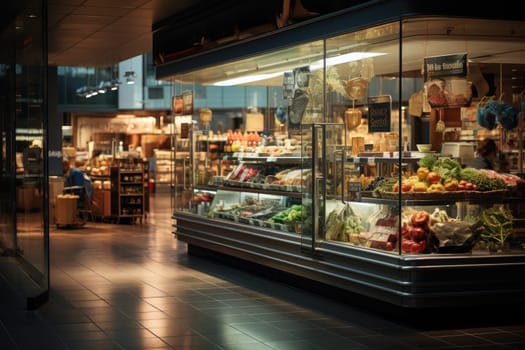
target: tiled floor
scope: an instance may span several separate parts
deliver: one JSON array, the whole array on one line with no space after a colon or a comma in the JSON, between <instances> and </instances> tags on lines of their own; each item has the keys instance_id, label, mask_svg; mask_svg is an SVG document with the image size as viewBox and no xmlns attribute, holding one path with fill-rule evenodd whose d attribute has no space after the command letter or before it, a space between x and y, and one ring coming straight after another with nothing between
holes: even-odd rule
<instances>
[{"instance_id":1,"label":"tiled floor","mask_svg":"<svg viewBox=\"0 0 525 350\"><path fill-rule=\"evenodd\" d=\"M36 311L27 311L10 301L11 295L1 281L0 324L0 350L83 349L89 350L124 349L197 349L201 350L236 349L243 350L298 349L302 350L429 349L525 349L525 314L523 309L505 308L483 308L411 313L358 297L352 298L343 303L211 261L186 255L186 245L172 236L169 199L156 193L151 200L151 213L146 223L133 225L88 222L84 228L69 230L51 228L51 300Z\"/></svg>"}]
</instances>

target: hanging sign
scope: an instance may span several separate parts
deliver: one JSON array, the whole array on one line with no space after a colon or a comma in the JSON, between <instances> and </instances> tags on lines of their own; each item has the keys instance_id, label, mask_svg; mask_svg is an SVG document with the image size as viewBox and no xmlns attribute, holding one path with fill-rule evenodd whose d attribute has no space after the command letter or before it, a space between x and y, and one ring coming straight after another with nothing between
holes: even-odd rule
<instances>
[{"instance_id":1,"label":"hanging sign","mask_svg":"<svg viewBox=\"0 0 525 350\"><path fill-rule=\"evenodd\" d=\"M193 92L190 90L186 90L182 92L183 106L183 114L185 115L189 115L193 114Z\"/></svg>"},{"instance_id":2,"label":"hanging sign","mask_svg":"<svg viewBox=\"0 0 525 350\"><path fill-rule=\"evenodd\" d=\"M427 57L424 58L424 76L425 80L424 89L427 100L431 107L456 107L469 106L471 102L472 96L471 82L467 80L467 73L468 62L466 53Z\"/></svg>"},{"instance_id":3,"label":"hanging sign","mask_svg":"<svg viewBox=\"0 0 525 350\"><path fill-rule=\"evenodd\" d=\"M438 78L455 77L467 77L467 56L466 52L461 54L457 54L440 56L424 57L424 69L425 81Z\"/></svg>"},{"instance_id":4,"label":"hanging sign","mask_svg":"<svg viewBox=\"0 0 525 350\"><path fill-rule=\"evenodd\" d=\"M368 132L391 132L391 121L392 99L390 95L382 95L380 96L373 96L368 98Z\"/></svg>"},{"instance_id":5,"label":"hanging sign","mask_svg":"<svg viewBox=\"0 0 525 350\"><path fill-rule=\"evenodd\" d=\"M172 97L172 113L175 115L182 115L183 111L183 96L181 95L177 95Z\"/></svg>"}]
</instances>

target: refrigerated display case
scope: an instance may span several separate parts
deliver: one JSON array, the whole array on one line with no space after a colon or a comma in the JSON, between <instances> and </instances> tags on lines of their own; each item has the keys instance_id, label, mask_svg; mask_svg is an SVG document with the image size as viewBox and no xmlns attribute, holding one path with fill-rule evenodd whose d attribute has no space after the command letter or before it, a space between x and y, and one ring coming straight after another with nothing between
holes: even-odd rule
<instances>
[{"instance_id":1,"label":"refrigerated display case","mask_svg":"<svg viewBox=\"0 0 525 350\"><path fill-rule=\"evenodd\" d=\"M438 149L423 153L416 149L416 144L428 143L429 125L418 121L428 118L432 110L471 105L481 97L461 89L481 84L468 75L468 66L479 65L488 74L503 64L509 64L523 72L525 63L521 57L506 56L497 43L523 51L525 22L464 18L403 16L396 20L327 37L177 74L172 78L175 84L191 84L203 89L223 79L223 71L246 76L256 66L259 74L268 74L255 83L270 97L277 90L279 98L266 99L268 105L258 109L265 117L265 130L257 134L269 143L243 144L234 152L223 152L211 164L205 136L197 130L191 134L192 199L187 206L173 212L175 237L188 244L188 253L231 257L317 283L329 289L361 294L407 308L523 303L525 294L525 283L518 277L525 272L525 238L522 218L523 181L517 177L504 177L474 169L467 169L455 160L440 154ZM423 94L426 106L408 106L413 94ZM503 62L495 63L484 54L486 49ZM436 72L438 63L445 69L458 68L447 74ZM229 165L228 171L215 171L225 159ZM498 28L498 32L486 38L487 28ZM506 90L508 81L504 80L498 88ZM247 88L238 82L237 89ZM476 41L482 35L484 43Z\"/></svg>"}]
</instances>

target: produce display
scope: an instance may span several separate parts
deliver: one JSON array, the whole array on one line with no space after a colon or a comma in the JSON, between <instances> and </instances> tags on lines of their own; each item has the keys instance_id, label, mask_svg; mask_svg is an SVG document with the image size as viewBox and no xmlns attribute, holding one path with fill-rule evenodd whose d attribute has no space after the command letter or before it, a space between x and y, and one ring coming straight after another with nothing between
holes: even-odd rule
<instances>
[{"instance_id":1,"label":"produce display","mask_svg":"<svg viewBox=\"0 0 525 350\"><path fill-rule=\"evenodd\" d=\"M400 212L384 212L386 206L376 206L374 215L362 215L353 211L351 202L347 202L328 213L324 227L324 240L342 242L352 245L406 254L465 253L477 249L500 250L508 243L513 231L513 214L501 205L488 206L460 217L450 217L442 207L435 207L429 212L426 208L403 206ZM438 158L432 154L419 159L417 170L405 173L400 177L374 177L362 175L345 177L345 181L360 182L364 196L397 199L401 193L403 199L426 200L442 200L447 203L472 199L489 199L489 203L519 184L524 184L524 180L514 175L498 173L494 171L462 167L460 163L450 158ZM251 225L275 229L286 232L301 232L300 226L309 219L304 206L299 204L284 207L278 202L260 202L254 197L247 197L240 203L217 204L209 211L208 216L226 219ZM303 191L311 179L311 171L293 166L241 162L226 178L224 185L229 186L257 188L284 191ZM196 194L195 202L208 202L207 194Z\"/></svg>"},{"instance_id":2,"label":"produce display","mask_svg":"<svg viewBox=\"0 0 525 350\"><path fill-rule=\"evenodd\" d=\"M446 158L438 158L432 155L427 155L418 162L419 166L414 174L402 177L401 181L397 178L391 178L376 182L372 189L372 196L384 198L397 198L400 192L405 199L431 199L437 196L447 195L452 199L463 199L475 198L476 194L482 198L504 194L513 186L525 181L516 175L500 173L490 170L470 168L462 168L461 164L454 159Z\"/></svg>"},{"instance_id":3,"label":"produce display","mask_svg":"<svg viewBox=\"0 0 525 350\"><path fill-rule=\"evenodd\" d=\"M445 210L437 208L431 213L424 210L405 207L401 214L401 223L398 223L399 216L381 212L372 222L363 223L360 217L355 215L348 203L343 210L334 209L327 217L325 239L335 241L345 242L353 245L397 252L401 251L405 254L454 253L463 253L478 249L501 250L508 242L513 230L513 217L510 211L501 205L496 205L484 210L478 216L470 217L468 221L450 217Z\"/></svg>"},{"instance_id":4,"label":"produce display","mask_svg":"<svg viewBox=\"0 0 525 350\"><path fill-rule=\"evenodd\" d=\"M248 198L241 203L232 203L227 206L221 205L217 205L208 213L208 217L212 217L221 218L257 226L276 229L287 232L298 232L298 226L302 221L305 214L305 208L301 205L296 204L286 208L279 205L280 204L270 202L260 203L254 198Z\"/></svg>"}]
</instances>

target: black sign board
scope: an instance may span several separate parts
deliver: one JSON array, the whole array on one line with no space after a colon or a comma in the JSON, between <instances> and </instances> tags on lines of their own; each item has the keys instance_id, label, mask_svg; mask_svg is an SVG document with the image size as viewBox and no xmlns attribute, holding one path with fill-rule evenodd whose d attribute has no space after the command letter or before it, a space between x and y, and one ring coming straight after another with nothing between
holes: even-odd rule
<instances>
[{"instance_id":1,"label":"black sign board","mask_svg":"<svg viewBox=\"0 0 525 350\"><path fill-rule=\"evenodd\" d=\"M463 53L459 54L425 57L424 62L424 67L425 81L432 79L448 77L467 77L467 54Z\"/></svg>"},{"instance_id":2,"label":"black sign board","mask_svg":"<svg viewBox=\"0 0 525 350\"><path fill-rule=\"evenodd\" d=\"M391 120L392 100L390 95L382 95L380 96L373 96L368 98L368 132L391 132Z\"/></svg>"}]
</instances>

